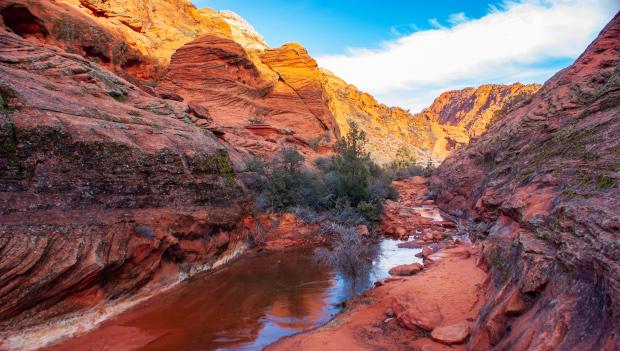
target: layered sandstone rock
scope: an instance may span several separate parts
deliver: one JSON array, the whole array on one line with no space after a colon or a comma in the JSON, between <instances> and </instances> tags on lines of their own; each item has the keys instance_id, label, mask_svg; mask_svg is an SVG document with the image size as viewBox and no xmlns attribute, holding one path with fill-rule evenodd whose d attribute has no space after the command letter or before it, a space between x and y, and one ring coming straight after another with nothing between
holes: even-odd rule
<instances>
[{"instance_id":1,"label":"layered sandstone rock","mask_svg":"<svg viewBox=\"0 0 620 351\"><path fill-rule=\"evenodd\" d=\"M620 331L617 321L620 314L620 192L618 188L620 181L620 117L620 15L616 15L599 36L572 65L556 74L532 97L521 102L491 124L489 130L475 142L449 157L432 178L432 185L438 195L437 202L443 210L461 218L461 224L484 241L483 255L492 275L485 305L473 329L468 348L473 350L488 349L610 350L618 348Z\"/></svg>"},{"instance_id":2,"label":"layered sandstone rock","mask_svg":"<svg viewBox=\"0 0 620 351\"><path fill-rule=\"evenodd\" d=\"M303 153L314 153L310 146L317 150L320 142L327 146L335 140L337 131L330 112L323 103L321 85L316 77L318 70L316 63L299 46L289 45L259 53L248 51L236 42L219 36L205 35L184 46L174 54L168 71L159 84L158 91L165 94L172 93L182 96L188 101L198 103L206 107L215 124L228 128L239 130L245 130L257 136L250 139L256 141L250 152L256 155L268 155L286 144L300 146ZM250 147L245 140L230 135L223 138L237 147Z\"/></svg>"},{"instance_id":3,"label":"layered sandstone rock","mask_svg":"<svg viewBox=\"0 0 620 351\"><path fill-rule=\"evenodd\" d=\"M113 28L119 31L129 45L162 66L167 65L173 53L184 44L203 34L214 34L233 39L248 46L253 45L259 48L267 47L262 38L256 34L246 22L231 12L221 14L210 9L197 9L189 0L161 0L155 1L121 0L60 0L95 18L100 26Z\"/></svg>"},{"instance_id":4,"label":"layered sandstone rock","mask_svg":"<svg viewBox=\"0 0 620 351\"><path fill-rule=\"evenodd\" d=\"M197 100L210 107L219 125L239 127L251 120L264 121L276 128L287 128L297 132L300 140L289 138L291 142L320 149L330 145L337 137L348 131L351 122L357 123L368 135L368 148L377 163L389 163L401 146L409 146L420 163L441 161L455 149L468 143L470 137L482 133L496 112L515 96L524 96L535 90L535 86L488 86L443 94L425 113L413 115L402 109L385 106L327 71L320 69L303 47L297 44L287 44L279 48L269 49L263 38L244 19L229 11L217 12L207 8L198 10L188 0L162 0L147 2L131 0L63 0L56 2L45 2L33 7L27 0L4 0L1 4L9 28L28 40L55 45L111 68L153 95L155 84L164 98ZM252 143L258 142L266 145L254 148L256 153L272 152L275 147L264 140L250 138ZM206 57L206 47L219 58ZM237 66L235 59L246 67ZM206 82L204 77L214 77ZM228 54L235 58L221 57Z\"/></svg>"},{"instance_id":5,"label":"layered sandstone rock","mask_svg":"<svg viewBox=\"0 0 620 351\"><path fill-rule=\"evenodd\" d=\"M186 0L133 1L64 0L52 1L1 0L0 8L3 24L0 34L0 141L0 330L5 343L15 331L109 301L117 302L149 289L156 291L195 270L207 268L240 252L249 243L259 240L243 216L251 206L240 182L236 180L249 154L270 157L284 146L296 145L309 159L330 152L330 146L348 127L351 119L369 133L371 151L378 161L387 163L400 145L411 144L419 160L440 160L470 139L463 125L444 125L433 116L412 115L401 109L389 108L319 68L303 47L292 43L270 50L251 26L234 14L195 8ZM299 223L287 216L275 228L265 222L264 237L281 246L293 246L300 238L284 234ZM527 198L527 190L519 200L534 202L541 198Z\"/></svg>"},{"instance_id":6,"label":"layered sandstone rock","mask_svg":"<svg viewBox=\"0 0 620 351\"><path fill-rule=\"evenodd\" d=\"M483 85L477 88L468 88L460 90L444 92L436 99L431 106L423 111L424 115L441 124L445 124L464 127L470 137L478 136L485 132L488 126L493 120L495 116L502 113L505 106L516 104L527 99L533 94L540 89L540 85L536 84L526 85L517 83L510 85Z\"/></svg>"},{"instance_id":7,"label":"layered sandstone rock","mask_svg":"<svg viewBox=\"0 0 620 351\"><path fill-rule=\"evenodd\" d=\"M14 34L0 31L0 91L2 103L0 112L0 342L3 349L25 345L8 343L19 335L14 331L89 308L105 301L119 301L147 287L155 290L171 283L193 270L209 266L239 251L249 238L245 229L237 225L245 212L248 199L233 173L242 167L242 156L207 129L191 122L198 119L184 103L157 99L103 68L81 57L50 46L34 44Z\"/></svg>"},{"instance_id":8,"label":"layered sandstone rock","mask_svg":"<svg viewBox=\"0 0 620 351\"><path fill-rule=\"evenodd\" d=\"M39 2L34 7L32 1L20 0L2 0L0 4L0 11L5 29L16 34L29 41L39 44L49 44L63 48L68 52L78 54L94 62L140 77L145 76L151 76L151 63L144 53L128 44L121 30L113 26L100 24L98 18L82 12L70 4L49 1Z\"/></svg>"},{"instance_id":9,"label":"layered sandstone rock","mask_svg":"<svg viewBox=\"0 0 620 351\"><path fill-rule=\"evenodd\" d=\"M267 49L267 45L261 36L255 32L251 26L237 15L229 11L217 12L210 9L197 9L189 0L164 0L152 1L122 0L65 0L40 2L34 7L31 2L24 0L3 0L0 4L4 9L3 17L11 18L28 28L22 36L35 41L44 42L59 46L105 65L117 68L117 72L124 72L135 78L146 81L159 78L174 52L180 47L203 34L212 34L235 40L245 47L255 50ZM20 34L20 26L16 25L16 33Z\"/></svg>"}]
</instances>

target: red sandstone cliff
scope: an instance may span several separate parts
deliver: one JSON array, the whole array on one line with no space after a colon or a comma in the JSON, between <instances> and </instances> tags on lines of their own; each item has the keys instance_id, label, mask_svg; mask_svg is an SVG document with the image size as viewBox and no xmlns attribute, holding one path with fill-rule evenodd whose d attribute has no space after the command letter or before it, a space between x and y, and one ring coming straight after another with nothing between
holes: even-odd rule
<instances>
[{"instance_id":1,"label":"red sandstone cliff","mask_svg":"<svg viewBox=\"0 0 620 351\"><path fill-rule=\"evenodd\" d=\"M616 350L620 344L620 264L620 162L620 15L616 15L599 36L572 65L556 74L530 99L523 100L491 124L489 130L476 141L447 158L432 178L439 205L447 212L461 219L461 224L482 240L484 261L492 274L486 299L468 345L470 350Z\"/></svg>"},{"instance_id":2,"label":"red sandstone cliff","mask_svg":"<svg viewBox=\"0 0 620 351\"><path fill-rule=\"evenodd\" d=\"M163 279L171 280L194 264L208 264L233 251L242 233L235 229L243 213L242 203L246 201L233 173L240 163L239 153L220 141L213 133L191 122L194 117L184 104L157 99L99 66L78 56L50 46L35 45L15 35L0 31L0 90L3 102L0 122L0 329L20 328L43 322L53 317L92 306L103 299L112 299L130 294L153 280L155 275L170 266L169 275Z\"/></svg>"},{"instance_id":3,"label":"red sandstone cliff","mask_svg":"<svg viewBox=\"0 0 620 351\"><path fill-rule=\"evenodd\" d=\"M327 145L335 140L338 131L330 111L324 103L316 62L308 56L303 48L293 45L287 45L277 49L270 49L260 53L248 52L233 40L216 36L207 35L197 39L179 49L173 56L168 71L159 84L158 91L180 95L189 101L200 103L206 107L215 124L226 127L244 128L262 137L262 144L255 147L244 142L228 139L234 145L251 147L254 154L273 153L275 147L283 142L295 144L308 149L311 142L323 142Z\"/></svg>"},{"instance_id":4,"label":"red sandstone cliff","mask_svg":"<svg viewBox=\"0 0 620 351\"><path fill-rule=\"evenodd\" d=\"M524 97L536 91L537 86L486 86L445 93L428 109L421 114L413 115L401 109L388 107L324 70L320 70L315 62L299 44L288 44L272 50L249 24L232 12L197 9L186 0L133 1L63 0L41 3L34 7L26 0L2 0L1 5L6 28L31 41L58 46L109 68L153 95L155 86L164 98L182 99L181 95L208 108L219 127L246 127L249 120L264 121L267 126L249 128L251 132L236 140L235 145L247 147L253 144L254 153L273 152L277 146L263 140L266 135L281 135L283 130L294 131L296 135L287 139L303 146L328 146L354 122L368 132L370 154L380 163L390 162L401 145L409 145L420 162L441 161L455 149L468 143L470 137L482 133L497 111L516 96ZM255 133L262 133L262 138L254 138Z\"/></svg>"},{"instance_id":5,"label":"red sandstone cliff","mask_svg":"<svg viewBox=\"0 0 620 351\"><path fill-rule=\"evenodd\" d=\"M37 2L22 0L0 0L0 60L0 162L0 338L15 335L15 331L85 310L104 302L116 303L143 291L155 291L194 270L210 267L239 252L253 237L255 224L240 221L248 209L247 197L236 175L243 171L243 158L250 154L269 156L284 145L297 145L310 159L324 153L348 124L348 114L358 123L362 112L376 120L362 126L369 130L380 126L381 133L369 132L377 152L390 140L413 143L422 158L440 159L469 140L464 126L444 125L430 118L416 116L377 103L372 97L321 71L302 46L292 44L270 50L246 22L231 14L197 9L183 0L139 1L66 0ZM277 231L274 240L282 239L283 230ZM294 220L282 220L291 228ZM289 246L299 238L287 238ZM250 125L250 119L265 122Z\"/></svg>"}]
</instances>

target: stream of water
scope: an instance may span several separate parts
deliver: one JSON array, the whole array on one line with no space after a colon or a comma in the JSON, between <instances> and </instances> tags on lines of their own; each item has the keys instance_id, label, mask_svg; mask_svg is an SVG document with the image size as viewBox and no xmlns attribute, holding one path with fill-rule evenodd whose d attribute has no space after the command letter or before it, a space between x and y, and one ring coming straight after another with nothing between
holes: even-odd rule
<instances>
[{"instance_id":1,"label":"stream of water","mask_svg":"<svg viewBox=\"0 0 620 351\"><path fill-rule=\"evenodd\" d=\"M216 271L198 274L177 287L123 313L117 317L104 323L100 329L129 328L150 337L142 344L137 342L131 346L123 345L123 349L151 351L159 350L257 350L285 336L313 328L330 320L340 309L340 303L352 297L347 278L336 273L328 266L317 264L310 249L279 252L269 252L239 259ZM383 240L380 244L380 254L374 262L368 281L369 285L388 276L387 271L395 265L420 261L414 256L419 250L397 248L398 240ZM89 345L89 334L79 338L82 346Z\"/></svg>"}]
</instances>

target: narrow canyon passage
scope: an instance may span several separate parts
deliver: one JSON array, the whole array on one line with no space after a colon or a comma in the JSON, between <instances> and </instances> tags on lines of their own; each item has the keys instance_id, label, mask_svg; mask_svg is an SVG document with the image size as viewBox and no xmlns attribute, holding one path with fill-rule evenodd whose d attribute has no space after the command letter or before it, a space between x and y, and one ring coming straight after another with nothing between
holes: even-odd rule
<instances>
[{"instance_id":1,"label":"narrow canyon passage","mask_svg":"<svg viewBox=\"0 0 620 351\"><path fill-rule=\"evenodd\" d=\"M251 2L192 0L0 0L0 351L310 350L437 351L620 351L620 51L620 0L513 0L495 6L484 1L384 2L342 2L298 1L301 17L288 13L296 1Z\"/></svg>"}]
</instances>

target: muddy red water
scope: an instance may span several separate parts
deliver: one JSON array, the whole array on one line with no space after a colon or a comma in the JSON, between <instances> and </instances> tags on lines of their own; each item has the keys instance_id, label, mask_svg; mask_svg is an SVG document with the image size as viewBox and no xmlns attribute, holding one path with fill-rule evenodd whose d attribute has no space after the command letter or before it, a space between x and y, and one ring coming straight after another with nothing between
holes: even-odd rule
<instances>
[{"instance_id":1,"label":"muddy red water","mask_svg":"<svg viewBox=\"0 0 620 351\"><path fill-rule=\"evenodd\" d=\"M133 308L102 324L98 329L50 348L48 350L150 350L257 350L285 336L313 328L330 320L339 310L338 304L349 297L351 290L346 280L334 273L330 267L317 264L309 250L266 253L240 259L216 271L197 275L172 290ZM383 255L377 260L369 281L385 278L388 267L401 263L413 261L416 250L398 249L396 241L386 240L380 246Z\"/></svg>"},{"instance_id":2,"label":"muddy red water","mask_svg":"<svg viewBox=\"0 0 620 351\"><path fill-rule=\"evenodd\" d=\"M336 312L339 295L337 280L329 267L315 264L309 251L278 252L243 258L213 273L197 275L177 288L144 304L126 312L117 318L109 321L96 331L52 348L56 350L120 350L214 350L221 349L244 350L255 350L286 335L311 328L328 320Z\"/></svg>"}]
</instances>

